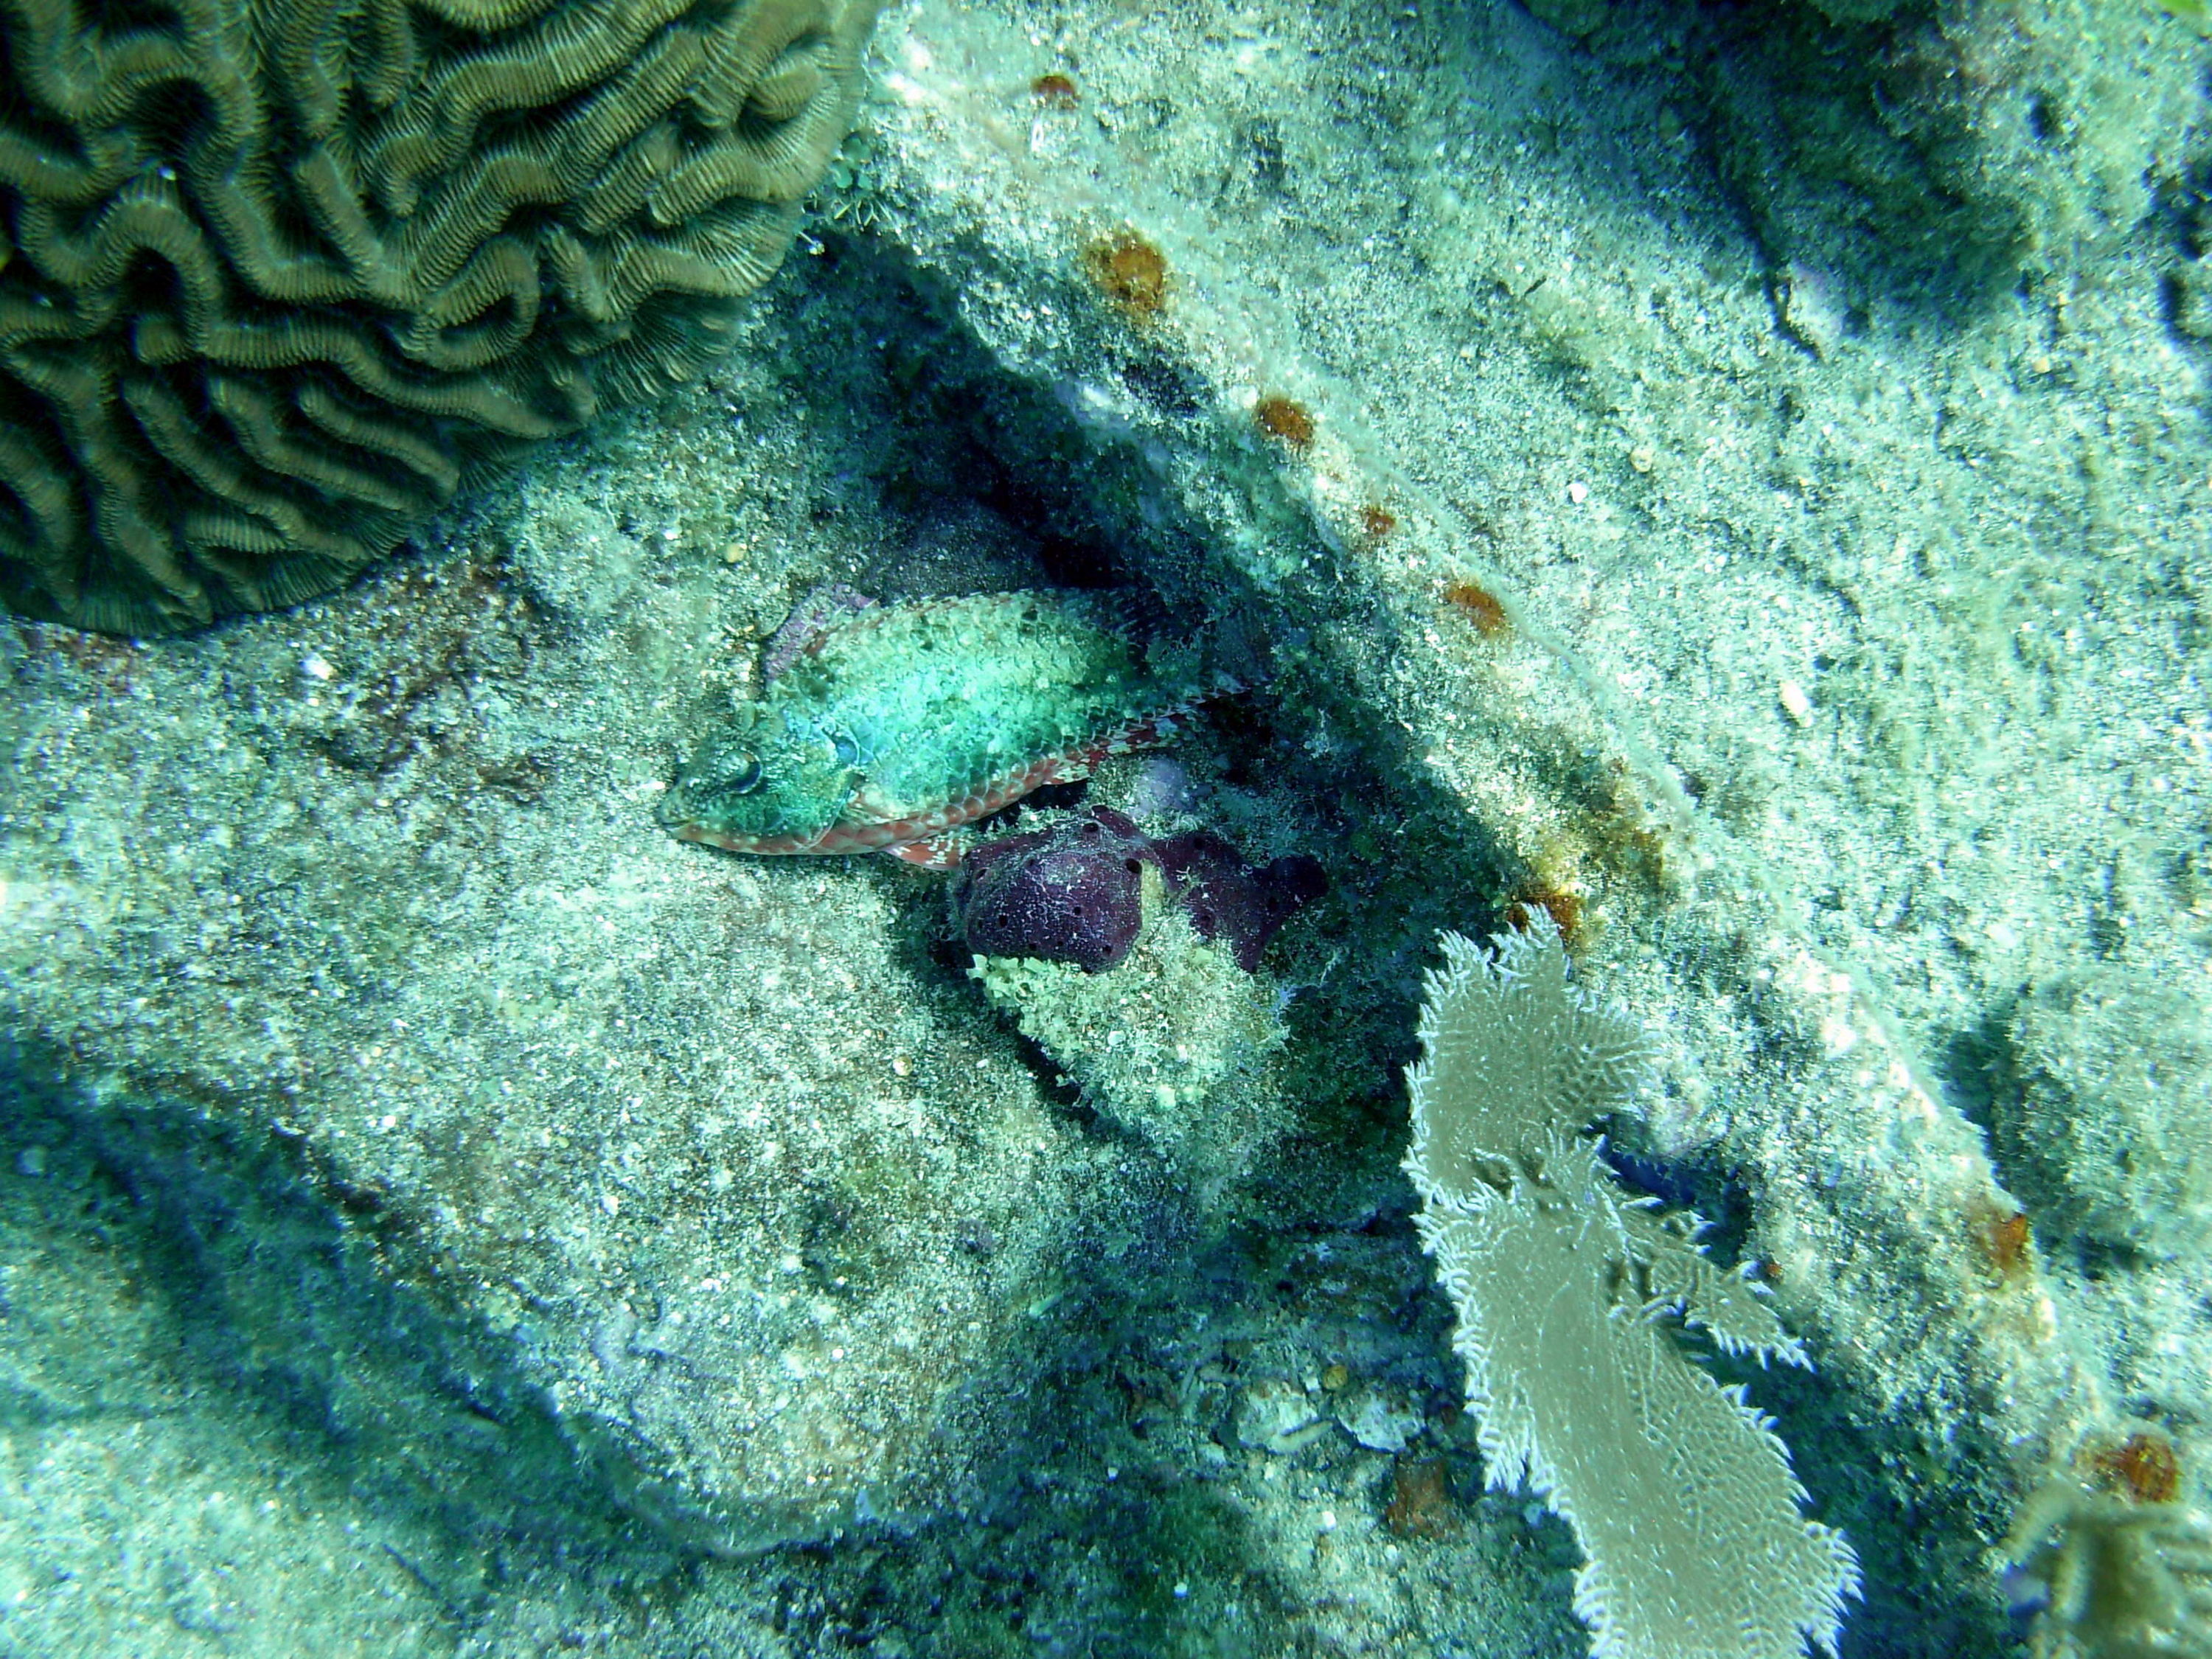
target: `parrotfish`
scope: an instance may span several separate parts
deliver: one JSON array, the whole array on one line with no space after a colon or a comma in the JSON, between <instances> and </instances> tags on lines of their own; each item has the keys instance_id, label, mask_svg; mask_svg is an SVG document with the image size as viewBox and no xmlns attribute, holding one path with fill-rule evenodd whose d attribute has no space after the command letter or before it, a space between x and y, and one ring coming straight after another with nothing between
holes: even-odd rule
<instances>
[{"instance_id":1,"label":"parrotfish","mask_svg":"<svg viewBox=\"0 0 2212 1659\"><path fill-rule=\"evenodd\" d=\"M880 851L929 867L951 867L958 859L957 830L1048 784L1078 781L1109 756L1170 743L1206 696L1231 687L1204 678L1188 646L1145 637L1130 597L1118 592L1040 590L923 600L878 608L846 593L810 596L770 646L764 694L738 706L701 744L659 804L659 818L676 836L735 852L777 855L836 855Z\"/></svg>"}]
</instances>

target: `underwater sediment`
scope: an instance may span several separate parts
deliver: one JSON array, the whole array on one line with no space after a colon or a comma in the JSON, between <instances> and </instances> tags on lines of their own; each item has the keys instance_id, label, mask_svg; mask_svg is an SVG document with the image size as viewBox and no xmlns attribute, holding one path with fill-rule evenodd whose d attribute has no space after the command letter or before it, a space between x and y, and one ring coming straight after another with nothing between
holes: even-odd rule
<instances>
[{"instance_id":1,"label":"underwater sediment","mask_svg":"<svg viewBox=\"0 0 2212 1659\"><path fill-rule=\"evenodd\" d=\"M1193 1651L1587 1650L1568 1603L1572 1541L1483 1486L1450 1322L1413 1241L1399 1085L1434 938L1550 916L1583 971L1656 1043L1644 1121L1612 1126L1613 1170L1717 1220L1716 1255L1755 1265L1815 1371L1741 1376L1866 1576L1843 1638L1911 1652L2005 1650L2004 1570L2050 1641L2111 1639L2044 1583L2117 1534L2184 1582L2186 1512L2203 1504L2204 1240L2188 1226L2203 1098L2204 404L2203 38L2153 8L2085 7L2081 62L2039 37L1992 63L1990 10L1799 9L1770 41L1692 7L1146 13L1065 4L1026 21L926 3L887 16L841 186L701 383L550 450L362 586L303 608L155 646L30 624L8 634L0 957L19 1109L8 1115L12 1363L4 1629L29 1651L93 1650L136 1614L266 1643L292 1608L333 1652L381 1604L437 1639L736 1650ZM1258 1132L1177 1162L991 1010L950 941L940 878L875 860L753 862L670 840L654 804L798 596L829 579L891 599L1044 586L1145 586L1173 617L1245 619L1267 673L1177 747L1172 790L1128 763L1089 787L1153 835L1221 833L1250 861L1318 855L1332 889L1266 947L1271 1042L1245 1081ZM1863 129L1729 70L1843 57L1898 95ZM290 1493L343 1575L256 1539L249 1517ZM134 1456L173 1473L166 1500L123 1502L99 1471ZM106 1543L160 1536L168 1565L137 1576ZM974 1573L1011 1553L1030 1583Z\"/></svg>"}]
</instances>

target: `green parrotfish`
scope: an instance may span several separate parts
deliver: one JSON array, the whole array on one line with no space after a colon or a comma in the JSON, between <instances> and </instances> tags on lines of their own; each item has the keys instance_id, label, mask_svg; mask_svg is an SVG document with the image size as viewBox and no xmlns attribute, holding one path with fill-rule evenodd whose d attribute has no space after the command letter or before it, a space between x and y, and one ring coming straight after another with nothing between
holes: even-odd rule
<instances>
[{"instance_id":1,"label":"green parrotfish","mask_svg":"<svg viewBox=\"0 0 2212 1659\"><path fill-rule=\"evenodd\" d=\"M798 608L769 647L763 696L738 706L701 744L659 804L659 821L678 837L735 852L775 855L837 855L879 851L933 868L957 863L956 828L988 816L1042 786L1083 779L1105 757L1170 743L1205 696L1234 688L1201 678L1188 647L1145 638L1127 594L1043 589L932 599L878 607L843 590L820 590Z\"/></svg>"}]
</instances>

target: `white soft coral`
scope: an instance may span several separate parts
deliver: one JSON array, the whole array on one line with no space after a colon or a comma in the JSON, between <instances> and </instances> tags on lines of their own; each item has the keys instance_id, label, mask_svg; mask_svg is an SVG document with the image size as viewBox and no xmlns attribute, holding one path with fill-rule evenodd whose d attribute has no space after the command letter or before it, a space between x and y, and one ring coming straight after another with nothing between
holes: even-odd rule
<instances>
[{"instance_id":1,"label":"white soft coral","mask_svg":"<svg viewBox=\"0 0 2212 1659\"><path fill-rule=\"evenodd\" d=\"M2015 1588L2040 1592L2031 1645L2036 1659L2212 1659L2212 1517L2160 1492L2145 1493L2127 1479L2081 1479L2070 1474L2048 1481L2025 1502L2006 1545ZM2118 1466L2107 1458L2090 1460L2103 1474Z\"/></svg>"}]
</instances>

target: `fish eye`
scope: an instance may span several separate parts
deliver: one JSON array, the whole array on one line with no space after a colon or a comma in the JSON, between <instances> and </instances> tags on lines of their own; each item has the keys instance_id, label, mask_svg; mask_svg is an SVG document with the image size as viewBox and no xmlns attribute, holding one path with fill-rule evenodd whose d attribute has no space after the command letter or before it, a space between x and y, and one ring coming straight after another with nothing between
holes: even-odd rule
<instances>
[{"instance_id":1,"label":"fish eye","mask_svg":"<svg viewBox=\"0 0 2212 1659\"><path fill-rule=\"evenodd\" d=\"M760 785L763 769L757 757L746 752L732 757L720 787L726 793L739 794L750 793Z\"/></svg>"},{"instance_id":2,"label":"fish eye","mask_svg":"<svg viewBox=\"0 0 2212 1659\"><path fill-rule=\"evenodd\" d=\"M858 758L857 746L854 739L844 732L832 733L830 740L835 758L840 765L849 766L857 763Z\"/></svg>"}]
</instances>

